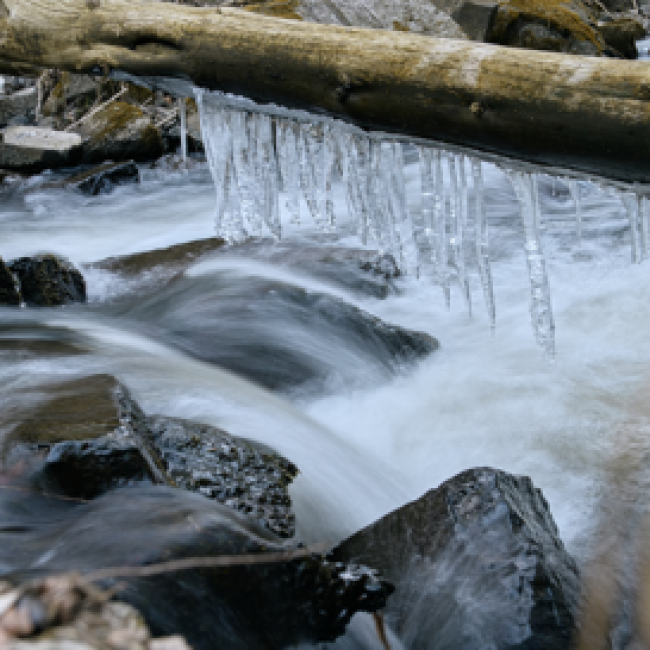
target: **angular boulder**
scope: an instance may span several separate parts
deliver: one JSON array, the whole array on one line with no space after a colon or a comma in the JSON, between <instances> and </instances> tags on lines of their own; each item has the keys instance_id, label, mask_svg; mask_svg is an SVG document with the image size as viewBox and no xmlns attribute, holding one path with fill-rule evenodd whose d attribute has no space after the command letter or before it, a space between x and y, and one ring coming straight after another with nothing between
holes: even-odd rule
<instances>
[{"instance_id":1,"label":"angular boulder","mask_svg":"<svg viewBox=\"0 0 650 650\"><path fill-rule=\"evenodd\" d=\"M106 160L123 161L128 160L143 161L158 158L163 152L162 140L159 132L142 109L125 102L115 101L85 120L77 129L84 140L84 163L98 163Z\"/></svg>"},{"instance_id":2,"label":"angular boulder","mask_svg":"<svg viewBox=\"0 0 650 650\"><path fill-rule=\"evenodd\" d=\"M56 131L41 127L11 126L7 128L0 137L0 168L18 172L36 173L44 170L76 165L81 161L83 151L81 138L78 134Z\"/></svg>"},{"instance_id":3,"label":"angular boulder","mask_svg":"<svg viewBox=\"0 0 650 650\"><path fill-rule=\"evenodd\" d=\"M564 547L544 497L529 479L486 467L465 471L357 533L336 548L330 558L336 561L366 563L379 569L397 588L385 611L386 619L409 650L427 650L431 648L478 650L483 648L533 650L570 648L580 584L576 564Z\"/></svg>"},{"instance_id":4,"label":"angular boulder","mask_svg":"<svg viewBox=\"0 0 650 650\"><path fill-rule=\"evenodd\" d=\"M72 498L91 499L118 487L143 483L169 483L163 469L163 464L155 449L147 441L148 426L146 418L125 387L109 375L93 375L44 388L47 399L21 419L5 443L5 464L11 466L20 463L39 466L34 480L47 486L49 490Z\"/></svg>"},{"instance_id":5,"label":"angular boulder","mask_svg":"<svg viewBox=\"0 0 650 650\"><path fill-rule=\"evenodd\" d=\"M184 420L158 416L150 420L150 441L160 454L168 474L178 487L197 492L247 515L280 537L287 538L295 535L295 517L291 510L291 499L287 488L298 473L298 467L272 450L231 436L217 428Z\"/></svg>"},{"instance_id":6,"label":"angular boulder","mask_svg":"<svg viewBox=\"0 0 650 650\"><path fill-rule=\"evenodd\" d=\"M56 306L79 302L86 302L87 298L85 281L81 273L72 265L62 258L52 255L33 256L13 260L9 265L11 270L19 280L22 298L27 305L34 306Z\"/></svg>"},{"instance_id":7,"label":"angular boulder","mask_svg":"<svg viewBox=\"0 0 650 650\"><path fill-rule=\"evenodd\" d=\"M19 306L21 301L20 295L15 278L10 270L0 257L0 305L8 305Z\"/></svg>"}]
</instances>

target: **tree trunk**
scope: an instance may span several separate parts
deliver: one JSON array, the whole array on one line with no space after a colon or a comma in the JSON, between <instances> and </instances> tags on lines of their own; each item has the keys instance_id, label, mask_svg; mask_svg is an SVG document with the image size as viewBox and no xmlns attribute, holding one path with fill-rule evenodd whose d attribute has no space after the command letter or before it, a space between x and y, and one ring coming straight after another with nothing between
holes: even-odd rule
<instances>
[{"instance_id":1,"label":"tree trunk","mask_svg":"<svg viewBox=\"0 0 650 650\"><path fill-rule=\"evenodd\" d=\"M184 77L201 86L246 96L255 100L326 113L364 127L454 143L546 164L555 164L620 179L650 182L650 66L645 63L573 56L422 36L406 33L341 27L278 19L230 8L195 8L146 0L0 0L0 61L81 72L120 70L137 76Z\"/></svg>"}]
</instances>

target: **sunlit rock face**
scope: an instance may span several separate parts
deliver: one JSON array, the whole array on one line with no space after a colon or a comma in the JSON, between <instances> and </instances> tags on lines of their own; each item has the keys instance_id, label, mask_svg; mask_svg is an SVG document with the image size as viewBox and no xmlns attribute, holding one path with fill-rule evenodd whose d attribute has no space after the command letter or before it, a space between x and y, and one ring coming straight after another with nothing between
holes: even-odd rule
<instances>
[{"instance_id":1,"label":"sunlit rock face","mask_svg":"<svg viewBox=\"0 0 650 650\"><path fill-rule=\"evenodd\" d=\"M386 612L388 622L397 632L408 649L442 649L517 648L521 649L570 648L579 588L578 570L574 561L565 549L544 497L528 477L519 477L494 469L481 468L467 470L352 536L333 552L336 560L369 563L379 568L397 587Z\"/></svg>"}]
</instances>

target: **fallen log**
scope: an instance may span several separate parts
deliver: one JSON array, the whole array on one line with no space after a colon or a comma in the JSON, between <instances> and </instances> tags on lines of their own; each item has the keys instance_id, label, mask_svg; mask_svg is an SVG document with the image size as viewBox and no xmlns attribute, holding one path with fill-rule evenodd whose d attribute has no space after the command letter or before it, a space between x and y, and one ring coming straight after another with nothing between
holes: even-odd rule
<instances>
[{"instance_id":1,"label":"fallen log","mask_svg":"<svg viewBox=\"0 0 650 650\"><path fill-rule=\"evenodd\" d=\"M0 0L0 58L8 63L95 73L121 71L135 76L184 78L204 87L246 96L260 102L269 102L325 113L367 128L454 143L548 165L558 165L617 179L650 183L650 66L644 63L541 52L404 33L314 24L273 18L231 8L197 8L145 0Z\"/></svg>"}]
</instances>

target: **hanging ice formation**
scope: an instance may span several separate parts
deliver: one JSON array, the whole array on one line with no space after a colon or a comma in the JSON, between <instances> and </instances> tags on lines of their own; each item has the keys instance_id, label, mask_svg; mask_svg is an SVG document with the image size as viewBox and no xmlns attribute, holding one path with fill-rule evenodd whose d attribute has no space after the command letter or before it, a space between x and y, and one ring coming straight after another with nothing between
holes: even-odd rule
<instances>
[{"instance_id":1,"label":"hanging ice formation","mask_svg":"<svg viewBox=\"0 0 650 650\"><path fill-rule=\"evenodd\" d=\"M331 233L337 228L332 191L335 178L343 182L349 213L363 242L393 255L403 273L419 275L422 266L431 267L443 293L445 304L450 307L452 279L457 283L469 314L473 313L469 271L475 258L490 326L494 329L496 313L489 254L488 228L485 209L481 158L428 142L409 140L400 136L368 132L336 119L271 105L258 105L247 99L195 89L205 147L216 190L216 232L233 243L249 236L271 235L279 240L282 236L280 191L291 223L298 224L308 214L319 229ZM536 339L548 357L555 356L554 324L550 290L540 232L541 217L538 194L538 174L509 160L491 158L506 171L517 196L525 235L525 249L531 287L531 320ZM650 200L632 191L619 192L630 221L633 263L650 255ZM403 141L413 144L418 152L421 187L420 204L414 210L409 206L404 176ZM564 178L575 207L577 241L581 244L583 231L580 185L575 178Z\"/></svg>"}]
</instances>

